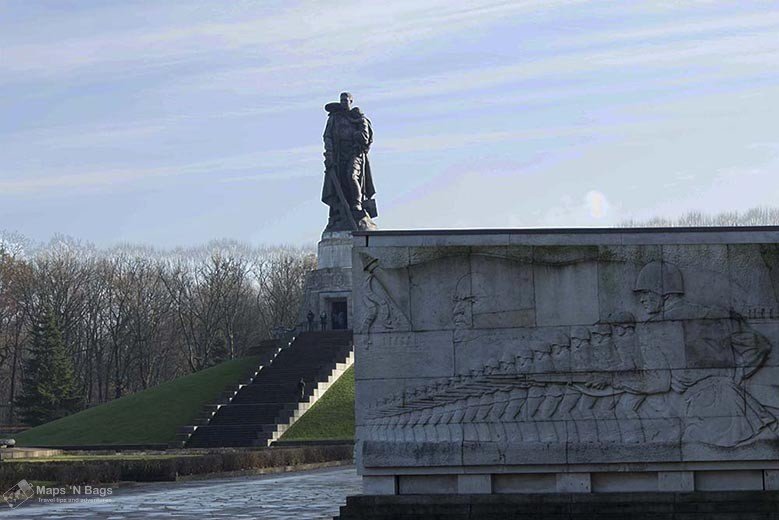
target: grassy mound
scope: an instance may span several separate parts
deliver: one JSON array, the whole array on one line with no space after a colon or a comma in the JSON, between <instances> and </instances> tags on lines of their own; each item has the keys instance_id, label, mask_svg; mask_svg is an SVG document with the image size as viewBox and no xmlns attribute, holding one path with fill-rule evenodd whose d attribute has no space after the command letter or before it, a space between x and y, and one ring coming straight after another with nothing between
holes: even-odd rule
<instances>
[{"instance_id":1,"label":"grassy mound","mask_svg":"<svg viewBox=\"0 0 779 520\"><path fill-rule=\"evenodd\" d=\"M210 368L160 385L25 431L15 437L18 446L55 445L147 444L166 443L174 440L177 428L191 423L201 410L202 406L213 402L223 391L245 379L260 362L258 357L246 357L225 362Z\"/></svg>"},{"instance_id":2,"label":"grassy mound","mask_svg":"<svg viewBox=\"0 0 779 520\"><path fill-rule=\"evenodd\" d=\"M354 368L350 367L305 414L284 433L281 440L350 440L354 439L355 423L355 417L354 413L355 395Z\"/></svg>"}]
</instances>

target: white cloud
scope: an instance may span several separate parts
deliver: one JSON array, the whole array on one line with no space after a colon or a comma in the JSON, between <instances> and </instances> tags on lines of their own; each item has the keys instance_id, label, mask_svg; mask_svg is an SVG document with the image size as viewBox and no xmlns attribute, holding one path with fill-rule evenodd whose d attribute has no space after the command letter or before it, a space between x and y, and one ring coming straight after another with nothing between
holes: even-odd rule
<instances>
[{"instance_id":1,"label":"white cloud","mask_svg":"<svg viewBox=\"0 0 779 520\"><path fill-rule=\"evenodd\" d=\"M602 192L595 190L590 190L585 196L585 201L589 214L592 218L600 220L608 215L610 208L609 202L606 197Z\"/></svg>"}]
</instances>

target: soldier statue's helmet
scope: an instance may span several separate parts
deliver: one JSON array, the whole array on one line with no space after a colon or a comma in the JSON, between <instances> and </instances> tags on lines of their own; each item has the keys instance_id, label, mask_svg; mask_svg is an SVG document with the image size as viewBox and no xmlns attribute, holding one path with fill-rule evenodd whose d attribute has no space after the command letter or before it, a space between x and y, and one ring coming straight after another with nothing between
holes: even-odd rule
<instances>
[{"instance_id":1,"label":"soldier statue's helmet","mask_svg":"<svg viewBox=\"0 0 779 520\"><path fill-rule=\"evenodd\" d=\"M590 339L591 335L590 329L585 326L576 326L571 328L571 332L570 335L571 339L588 340Z\"/></svg>"},{"instance_id":2,"label":"soldier statue's helmet","mask_svg":"<svg viewBox=\"0 0 779 520\"><path fill-rule=\"evenodd\" d=\"M634 289L635 292L644 291L648 291L663 296L671 294L684 294L684 287L682 273L675 265L663 262L653 261L645 265L641 270L638 275Z\"/></svg>"},{"instance_id":3,"label":"soldier statue's helmet","mask_svg":"<svg viewBox=\"0 0 779 520\"><path fill-rule=\"evenodd\" d=\"M530 345L530 348L533 353L537 353L550 354L551 352L551 345L547 343L538 343Z\"/></svg>"},{"instance_id":4,"label":"soldier statue's helmet","mask_svg":"<svg viewBox=\"0 0 779 520\"><path fill-rule=\"evenodd\" d=\"M555 347L568 347L570 344L570 339L569 335L561 331L557 331L552 333L551 337L548 340L549 345L554 348Z\"/></svg>"},{"instance_id":5,"label":"soldier statue's helmet","mask_svg":"<svg viewBox=\"0 0 779 520\"><path fill-rule=\"evenodd\" d=\"M603 335L607 336L612 335L612 328L610 324L606 323L597 323L590 328L591 335Z\"/></svg>"}]
</instances>

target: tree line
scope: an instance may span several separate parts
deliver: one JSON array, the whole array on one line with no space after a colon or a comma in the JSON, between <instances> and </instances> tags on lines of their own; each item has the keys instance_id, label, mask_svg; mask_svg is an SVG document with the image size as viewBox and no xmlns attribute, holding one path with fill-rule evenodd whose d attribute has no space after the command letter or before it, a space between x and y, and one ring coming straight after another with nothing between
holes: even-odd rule
<instances>
[{"instance_id":1,"label":"tree line","mask_svg":"<svg viewBox=\"0 0 779 520\"><path fill-rule=\"evenodd\" d=\"M725 226L750 226L779 225L779 207L756 207L743 211L729 211L712 214L701 211L691 211L674 218L664 217L656 217L644 220L631 219L623 221L618 225L622 227L696 227Z\"/></svg>"},{"instance_id":2,"label":"tree line","mask_svg":"<svg viewBox=\"0 0 779 520\"><path fill-rule=\"evenodd\" d=\"M245 354L248 349L281 328L295 328L306 273L315 267L315 257L310 247L254 247L232 241L217 241L198 248L164 250L128 245L103 250L67 237L56 237L44 246L35 246L19 235L0 234L0 401L7 402L1 422L7 424L20 419L34 424L84 407L105 402ZM53 394L48 407L55 412L36 416L29 398L31 384L39 397Z\"/></svg>"}]
</instances>

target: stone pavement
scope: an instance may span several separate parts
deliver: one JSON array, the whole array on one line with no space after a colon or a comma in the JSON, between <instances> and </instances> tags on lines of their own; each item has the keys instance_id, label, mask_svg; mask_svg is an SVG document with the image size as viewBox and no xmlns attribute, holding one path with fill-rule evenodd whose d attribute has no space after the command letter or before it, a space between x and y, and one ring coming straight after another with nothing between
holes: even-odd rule
<instances>
[{"instance_id":1,"label":"stone pavement","mask_svg":"<svg viewBox=\"0 0 779 520\"><path fill-rule=\"evenodd\" d=\"M345 496L361 493L361 485L353 467L341 468L306 472L203 480L184 482L145 484L129 487L115 487L112 495L103 501L62 504L40 504L35 497L13 510L4 509L0 514L2 518L46 519L98 519L115 520L185 518L215 518L281 520L329 519L338 514L339 507L345 503Z\"/></svg>"}]
</instances>

